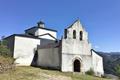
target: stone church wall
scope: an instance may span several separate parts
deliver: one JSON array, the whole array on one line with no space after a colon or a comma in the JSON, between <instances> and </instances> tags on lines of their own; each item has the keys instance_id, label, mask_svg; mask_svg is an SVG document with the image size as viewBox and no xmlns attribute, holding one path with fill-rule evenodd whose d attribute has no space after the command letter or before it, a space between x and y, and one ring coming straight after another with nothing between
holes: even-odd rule
<instances>
[{"instance_id":1,"label":"stone church wall","mask_svg":"<svg viewBox=\"0 0 120 80\"><path fill-rule=\"evenodd\" d=\"M83 68L83 72L86 72L90 70L91 68L92 70L92 56L91 55L85 56L87 55L80 55L82 56Z\"/></svg>"},{"instance_id":2,"label":"stone church wall","mask_svg":"<svg viewBox=\"0 0 120 80\"><path fill-rule=\"evenodd\" d=\"M82 62L81 56L80 55L70 54L62 54L62 63L61 67L62 65L61 71L64 72L74 72L73 67L73 63L75 59L76 58L77 58ZM82 65L82 64L81 63L81 65ZM82 68L82 67L81 66L81 68Z\"/></svg>"},{"instance_id":3,"label":"stone church wall","mask_svg":"<svg viewBox=\"0 0 120 80\"><path fill-rule=\"evenodd\" d=\"M37 65L42 67L56 69L60 69L60 57L59 48L45 48L43 49L38 49L38 56Z\"/></svg>"},{"instance_id":4,"label":"stone church wall","mask_svg":"<svg viewBox=\"0 0 120 80\"><path fill-rule=\"evenodd\" d=\"M74 64L73 64L76 59L78 59L80 62L81 67L80 65L80 70L83 74L84 73L89 70L90 70L91 67L92 69L92 57L90 56L86 56L85 54L85 56L77 54L62 54L62 71L65 72L74 72Z\"/></svg>"},{"instance_id":5,"label":"stone church wall","mask_svg":"<svg viewBox=\"0 0 120 80\"><path fill-rule=\"evenodd\" d=\"M86 41L82 41L75 39L62 39L62 53L70 54L74 54L87 55L91 55L90 51L91 47Z\"/></svg>"}]
</instances>

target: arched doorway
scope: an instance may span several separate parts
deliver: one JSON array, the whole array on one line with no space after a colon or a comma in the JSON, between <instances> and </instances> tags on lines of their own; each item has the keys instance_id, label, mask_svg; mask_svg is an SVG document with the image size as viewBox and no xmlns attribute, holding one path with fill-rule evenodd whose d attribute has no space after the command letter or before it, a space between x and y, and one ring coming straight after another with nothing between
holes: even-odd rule
<instances>
[{"instance_id":1,"label":"arched doorway","mask_svg":"<svg viewBox=\"0 0 120 80\"><path fill-rule=\"evenodd\" d=\"M77 58L74 62L74 72L80 72L80 69L81 65L79 60Z\"/></svg>"}]
</instances>

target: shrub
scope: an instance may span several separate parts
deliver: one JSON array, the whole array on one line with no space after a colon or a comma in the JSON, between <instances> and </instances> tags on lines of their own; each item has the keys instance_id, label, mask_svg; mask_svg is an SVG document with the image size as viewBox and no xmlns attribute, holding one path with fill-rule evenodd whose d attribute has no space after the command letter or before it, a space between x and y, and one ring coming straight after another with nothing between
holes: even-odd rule
<instances>
[{"instance_id":1,"label":"shrub","mask_svg":"<svg viewBox=\"0 0 120 80\"><path fill-rule=\"evenodd\" d=\"M15 67L13 63L14 63L14 59L13 58L10 54L10 51L7 47L7 43L6 42L2 40L1 42L0 40L0 73L2 73L8 70L10 70L14 68Z\"/></svg>"},{"instance_id":2,"label":"shrub","mask_svg":"<svg viewBox=\"0 0 120 80\"><path fill-rule=\"evenodd\" d=\"M8 49L7 44L8 44L6 40L0 40L0 55L6 57L10 57L11 56L10 53L10 49Z\"/></svg>"},{"instance_id":3,"label":"shrub","mask_svg":"<svg viewBox=\"0 0 120 80\"><path fill-rule=\"evenodd\" d=\"M0 55L5 57L9 57L10 55L10 51L6 46L2 45L0 45Z\"/></svg>"},{"instance_id":4,"label":"shrub","mask_svg":"<svg viewBox=\"0 0 120 80\"><path fill-rule=\"evenodd\" d=\"M93 69L91 69L86 72L85 73L89 75L94 75L94 73Z\"/></svg>"},{"instance_id":5,"label":"shrub","mask_svg":"<svg viewBox=\"0 0 120 80\"><path fill-rule=\"evenodd\" d=\"M120 77L120 64L118 64L115 68L115 70L118 76Z\"/></svg>"},{"instance_id":6,"label":"shrub","mask_svg":"<svg viewBox=\"0 0 120 80\"><path fill-rule=\"evenodd\" d=\"M13 63L14 60L11 54L9 53L11 53L7 46L7 41L5 40L1 40L0 43L0 63L4 63L5 61L5 64L7 60L7 62L10 61L8 62Z\"/></svg>"},{"instance_id":7,"label":"shrub","mask_svg":"<svg viewBox=\"0 0 120 80\"><path fill-rule=\"evenodd\" d=\"M3 64L13 64L14 60L12 57L8 57L0 56L0 63Z\"/></svg>"}]
</instances>

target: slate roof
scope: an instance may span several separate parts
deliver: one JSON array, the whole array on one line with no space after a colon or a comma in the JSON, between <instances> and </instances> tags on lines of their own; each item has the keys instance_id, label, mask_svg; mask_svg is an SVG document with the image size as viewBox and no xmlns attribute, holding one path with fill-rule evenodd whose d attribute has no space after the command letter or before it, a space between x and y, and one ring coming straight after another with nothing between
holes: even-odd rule
<instances>
[{"instance_id":1,"label":"slate roof","mask_svg":"<svg viewBox=\"0 0 120 80\"><path fill-rule=\"evenodd\" d=\"M25 34L14 34L9 36L5 38L3 39L5 39L16 36L23 37L36 39L48 40L50 39L40 38L38 36L34 36ZM55 39L55 41L57 41L59 40L50 34L48 33L46 34L41 35L39 36L48 35ZM52 41L54 41L53 39Z\"/></svg>"},{"instance_id":2,"label":"slate roof","mask_svg":"<svg viewBox=\"0 0 120 80\"><path fill-rule=\"evenodd\" d=\"M10 37L15 36L25 37L30 38L39 39L41 39L36 36L34 36L23 34L14 34L12 35L11 35L5 38L6 39Z\"/></svg>"},{"instance_id":3,"label":"slate roof","mask_svg":"<svg viewBox=\"0 0 120 80\"><path fill-rule=\"evenodd\" d=\"M28 29L24 30L27 31L35 28L39 29L38 28L47 30L57 32L57 30L50 29L41 27L35 26L33 27L32 27Z\"/></svg>"}]
</instances>

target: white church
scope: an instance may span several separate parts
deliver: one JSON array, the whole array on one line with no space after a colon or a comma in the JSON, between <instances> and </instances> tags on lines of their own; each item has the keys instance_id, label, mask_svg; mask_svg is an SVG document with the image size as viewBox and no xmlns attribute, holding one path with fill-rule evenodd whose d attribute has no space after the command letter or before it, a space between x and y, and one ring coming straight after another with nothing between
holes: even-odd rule
<instances>
[{"instance_id":1,"label":"white church","mask_svg":"<svg viewBox=\"0 0 120 80\"><path fill-rule=\"evenodd\" d=\"M11 55L16 59L15 62L18 66L36 66L46 68L57 69L63 72L79 72L84 73L92 69L97 77L98 76L104 75L103 62L103 58L96 53L92 48L90 43L89 42L88 38L88 34L82 25L81 26L80 20L76 20L74 23L69 26L64 30L64 34L61 40L58 40L57 37L57 31L55 30L46 28L45 24L41 21L36 24L38 25L28 29L26 29L24 34L14 34L5 38L6 39L8 43L8 47L11 51L12 52Z\"/></svg>"}]
</instances>

